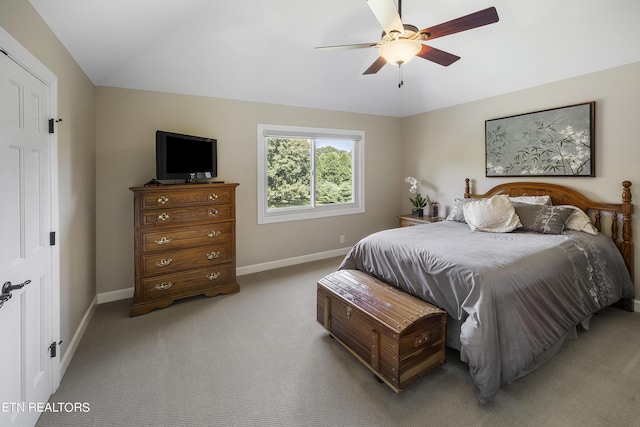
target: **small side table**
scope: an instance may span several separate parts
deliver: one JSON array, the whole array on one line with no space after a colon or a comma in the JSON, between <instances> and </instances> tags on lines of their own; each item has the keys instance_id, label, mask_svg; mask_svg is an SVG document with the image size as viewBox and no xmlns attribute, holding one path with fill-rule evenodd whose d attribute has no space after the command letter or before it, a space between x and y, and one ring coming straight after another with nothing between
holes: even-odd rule
<instances>
[{"instance_id":1,"label":"small side table","mask_svg":"<svg viewBox=\"0 0 640 427\"><path fill-rule=\"evenodd\" d=\"M424 216L422 217L415 217L410 214L404 215L398 215L399 223L399 227L404 227L424 224L428 224L438 222L443 220L444 218Z\"/></svg>"}]
</instances>

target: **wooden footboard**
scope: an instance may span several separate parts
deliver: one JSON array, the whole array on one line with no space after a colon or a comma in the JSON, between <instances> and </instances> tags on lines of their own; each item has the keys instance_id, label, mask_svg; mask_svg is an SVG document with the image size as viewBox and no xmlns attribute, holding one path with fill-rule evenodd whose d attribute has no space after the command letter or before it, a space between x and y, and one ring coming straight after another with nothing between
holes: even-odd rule
<instances>
[{"instance_id":1,"label":"wooden footboard","mask_svg":"<svg viewBox=\"0 0 640 427\"><path fill-rule=\"evenodd\" d=\"M470 179L466 177L464 198L484 198L502 194L506 194L513 197L522 196L550 195L553 205L572 205L578 207L591 216L597 229L602 232L603 214L610 217L610 233L608 233L620 251L632 281L634 280L634 251L632 239L632 220L633 206L631 202L632 197L630 188L632 184L630 181L623 181L622 202L618 204L593 201L575 190L561 185L538 182L514 182L499 184L483 194L471 193ZM626 298L619 301L615 306L628 311L634 311L634 301L630 298ZM623 230L620 238L619 234L619 228Z\"/></svg>"}]
</instances>

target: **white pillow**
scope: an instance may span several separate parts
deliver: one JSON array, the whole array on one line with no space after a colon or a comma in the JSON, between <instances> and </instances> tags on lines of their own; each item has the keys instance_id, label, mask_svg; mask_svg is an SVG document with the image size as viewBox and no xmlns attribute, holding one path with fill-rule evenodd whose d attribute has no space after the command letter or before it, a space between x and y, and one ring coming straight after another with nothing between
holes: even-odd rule
<instances>
[{"instance_id":1,"label":"white pillow","mask_svg":"<svg viewBox=\"0 0 640 427\"><path fill-rule=\"evenodd\" d=\"M506 195L500 195L475 201L467 203L463 206L464 216L467 223L473 231L478 231L497 232L501 233L510 232L522 225L508 196Z\"/></svg>"},{"instance_id":2,"label":"white pillow","mask_svg":"<svg viewBox=\"0 0 640 427\"><path fill-rule=\"evenodd\" d=\"M580 231L593 235L597 235L598 231L596 227L591 223L591 220L587 214L579 208L575 206L567 205L562 205L562 207L571 208L573 211L571 215L566 219L564 228L566 229Z\"/></svg>"},{"instance_id":3,"label":"white pillow","mask_svg":"<svg viewBox=\"0 0 640 427\"><path fill-rule=\"evenodd\" d=\"M549 195L545 195L541 196L520 196L510 197L510 201L514 202L526 204L543 205L551 205L551 199Z\"/></svg>"}]
</instances>

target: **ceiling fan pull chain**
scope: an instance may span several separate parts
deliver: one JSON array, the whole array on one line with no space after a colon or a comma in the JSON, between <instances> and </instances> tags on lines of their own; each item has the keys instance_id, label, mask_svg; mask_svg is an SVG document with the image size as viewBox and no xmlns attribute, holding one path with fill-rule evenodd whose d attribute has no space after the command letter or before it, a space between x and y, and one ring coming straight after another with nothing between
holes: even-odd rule
<instances>
[{"instance_id":1,"label":"ceiling fan pull chain","mask_svg":"<svg viewBox=\"0 0 640 427\"><path fill-rule=\"evenodd\" d=\"M403 79L403 75L402 64L399 64L399 81L398 88L401 88L403 85L404 84Z\"/></svg>"}]
</instances>

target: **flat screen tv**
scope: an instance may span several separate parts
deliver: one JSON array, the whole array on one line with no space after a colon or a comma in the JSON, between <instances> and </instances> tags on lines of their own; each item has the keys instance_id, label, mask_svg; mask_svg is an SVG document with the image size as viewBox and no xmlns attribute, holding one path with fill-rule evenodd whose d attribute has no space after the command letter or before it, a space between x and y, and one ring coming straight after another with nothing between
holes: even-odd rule
<instances>
[{"instance_id":1,"label":"flat screen tv","mask_svg":"<svg viewBox=\"0 0 640 427\"><path fill-rule=\"evenodd\" d=\"M194 182L199 179L215 178L217 174L217 139L173 133L159 130L156 133L156 180L185 180L185 182Z\"/></svg>"}]
</instances>

